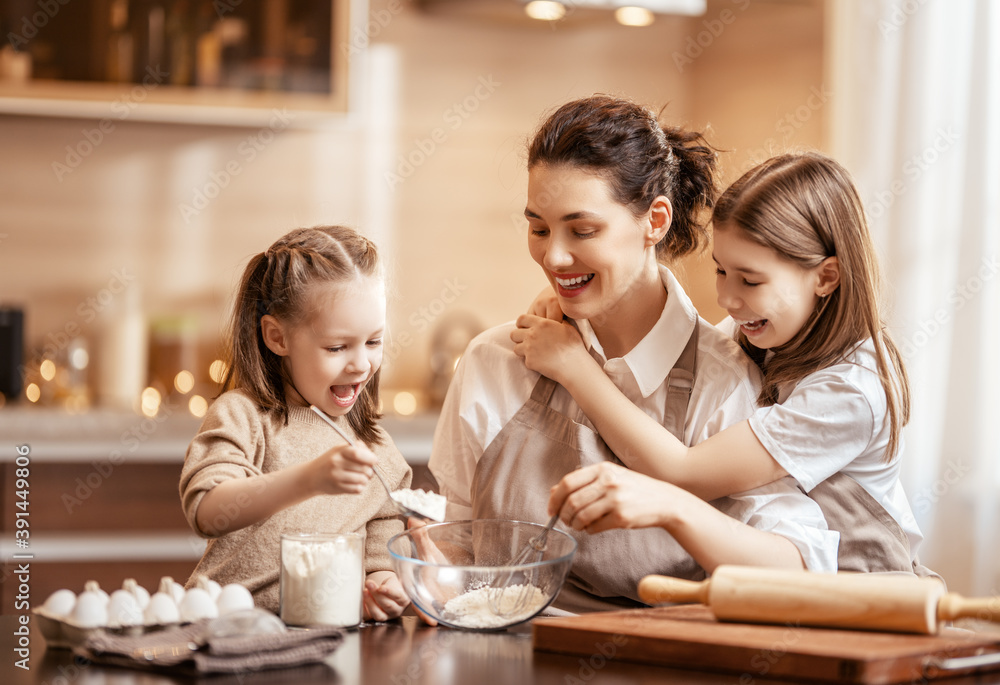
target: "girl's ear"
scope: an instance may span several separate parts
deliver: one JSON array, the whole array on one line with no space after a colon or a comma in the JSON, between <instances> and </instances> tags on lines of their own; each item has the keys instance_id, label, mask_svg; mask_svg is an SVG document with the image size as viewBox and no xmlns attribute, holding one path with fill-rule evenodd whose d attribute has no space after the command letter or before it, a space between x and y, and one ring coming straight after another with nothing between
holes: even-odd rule
<instances>
[{"instance_id":1,"label":"girl's ear","mask_svg":"<svg viewBox=\"0 0 1000 685\"><path fill-rule=\"evenodd\" d=\"M288 345L284 328L279 320L273 316L268 314L261 317L261 330L263 339L266 346L275 354L282 357L288 355Z\"/></svg>"},{"instance_id":2,"label":"girl's ear","mask_svg":"<svg viewBox=\"0 0 1000 685\"><path fill-rule=\"evenodd\" d=\"M839 287L841 276L838 258L835 256L824 259L817 268L817 282L815 292L819 297L825 297L831 294Z\"/></svg>"},{"instance_id":3,"label":"girl's ear","mask_svg":"<svg viewBox=\"0 0 1000 685\"><path fill-rule=\"evenodd\" d=\"M664 196L659 196L653 200L647 215L649 224L647 228L646 243L647 247L654 246L660 242L666 235L672 222L672 206L668 198Z\"/></svg>"}]
</instances>

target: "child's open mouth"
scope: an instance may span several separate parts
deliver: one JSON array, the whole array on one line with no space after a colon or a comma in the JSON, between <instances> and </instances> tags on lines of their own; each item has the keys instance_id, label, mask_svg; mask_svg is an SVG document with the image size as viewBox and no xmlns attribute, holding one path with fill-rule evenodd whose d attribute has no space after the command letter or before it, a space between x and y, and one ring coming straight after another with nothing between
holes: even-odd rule
<instances>
[{"instance_id":1,"label":"child's open mouth","mask_svg":"<svg viewBox=\"0 0 1000 685\"><path fill-rule=\"evenodd\" d=\"M350 407L355 401L359 392L360 384L353 384L351 385L335 385L331 387L334 400L340 407Z\"/></svg>"},{"instance_id":2,"label":"child's open mouth","mask_svg":"<svg viewBox=\"0 0 1000 685\"><path fill-rule=\"evenodd\" d=\"M768 320L766 319L759 319L761 320L745 321L739 321L737 322L742 330L749 335L762 329L767 324Z\"/></svg>"}]
</instances>

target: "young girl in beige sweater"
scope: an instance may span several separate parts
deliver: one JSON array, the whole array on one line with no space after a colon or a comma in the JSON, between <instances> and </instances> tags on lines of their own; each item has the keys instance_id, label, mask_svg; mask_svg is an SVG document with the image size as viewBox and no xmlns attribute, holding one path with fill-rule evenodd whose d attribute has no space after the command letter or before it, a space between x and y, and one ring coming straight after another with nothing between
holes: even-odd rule
<instances>
[{"instance_id":1,"label":"young girl in beige sweater","mask_svg":"<svg viewBox=\"0 0 1000 685\"><path fill-rule=\"evenodd\" d=\"M386 309L385 292L375 245L351 229L332 226L294 230L251 259L242 277L231 323L228 368L222 390L188 449L180 481L181 502L191 527L210 542L192 577L203 574L221 583L238 582L250 589L258 606L277 612L279 603L280 535L287 532L366 532L364 616L375 621L399 616L409 602L390 564L386 540L404 529L383 487L370 479L376 462L394 488L408 488L413 474L388 436L378 425L378 387ZM349 447L309 406L318 406L355 440Z\"/></svg>"}]
</instances>

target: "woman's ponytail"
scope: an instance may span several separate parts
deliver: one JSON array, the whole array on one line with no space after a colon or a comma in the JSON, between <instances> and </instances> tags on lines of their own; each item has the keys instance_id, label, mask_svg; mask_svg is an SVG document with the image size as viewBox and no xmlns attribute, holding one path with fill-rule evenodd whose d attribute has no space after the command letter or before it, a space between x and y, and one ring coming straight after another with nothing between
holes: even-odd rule
<instances>
[{"instance_id":1,"label":"woman's ponytail","mask_svg":"<svg viewBox=\"0 0 1000 685\"><path fill-rule=\"evenodd\" d=\"M677 127L664 127L664 134L671 153L677 163L672 178L672 194L668 195L673 208L673 215L670 229L665 237L657 246L657 255L676 258L701 249L708 239L705 211L713 207L718 195L718 190L715 177L717 169L717 152L705 139L701 133L687 130Z\"/></svg>"}]
</instances>

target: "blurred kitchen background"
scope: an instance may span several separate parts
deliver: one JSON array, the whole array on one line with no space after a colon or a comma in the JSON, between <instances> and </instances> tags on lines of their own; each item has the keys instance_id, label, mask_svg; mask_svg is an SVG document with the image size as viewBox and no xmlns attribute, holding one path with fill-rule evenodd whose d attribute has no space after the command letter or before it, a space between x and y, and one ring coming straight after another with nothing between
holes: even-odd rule
<instances>
[{"instance_id":1,"label":"blurred kitchen background","mask_svg":"<svg viewBox=\"0 0 1000 685\"><path fill-rule=\"evenodd\" d=\"M337 223L357 227L379 244L389 266L391 288L383 390L386 425L424 486L433 486L425 467L438 407L457 359L472 335L521 313L546 281L525 250L525 143L546 114L569 99L600 92L627 96L662 111L663 121L704 130L720 153L725 184L753 163L786 150L817 149L833 154L856 174L882 254L890 324L907 357L915 400L902 472L915 514L927 537L921 557L961 592L985 594L1000 590L1000 455L995 438L1000 370L995 341L1000 337L1000 132L1000 5L988 0L634 0L570 0L561 4L487 0L0 0L0 387L2 556L8 570L15 547L18 445L29 445L30 552L34 554L36 603L58 586L79 590L87 577L113 586L132 575L149 588L165 573L185 580L204 544L186 530L175 488L185 447L218 387L221 336L234 288L247 259L293 227ZM674 266L704 317L714 324L724 315L715 303L713 270L707 253ZM4 583L3 610L11 608L12 588Z\"/></svg>"}]
</instances>

